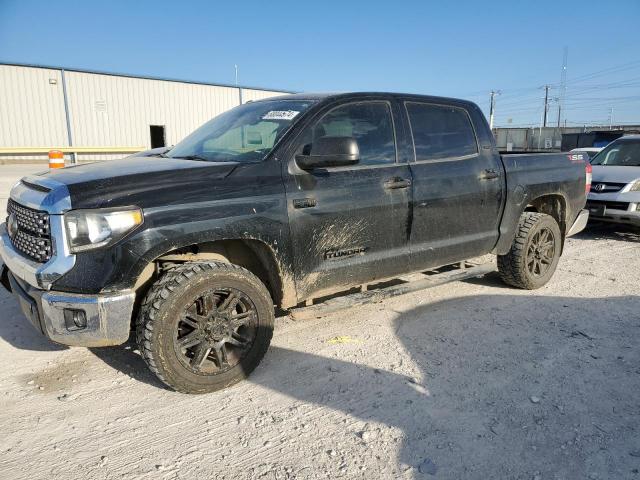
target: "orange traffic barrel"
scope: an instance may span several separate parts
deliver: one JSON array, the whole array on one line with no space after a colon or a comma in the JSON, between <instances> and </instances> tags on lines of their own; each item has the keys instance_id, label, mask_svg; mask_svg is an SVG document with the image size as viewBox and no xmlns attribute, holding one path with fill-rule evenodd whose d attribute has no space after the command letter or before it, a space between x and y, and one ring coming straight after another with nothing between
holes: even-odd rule
<instances>
[{"instance_id":1,"label":"orange traffic barrel","mask_svg":"<svg viewBox=\"0 0 640 480\"><path fill-rule=\"evenodd\" d=\"M57 150L52 150L48 152L49 162L49 168L52 169L62 168L65 167L64 152Z\"/></svg>"}]
</instances>

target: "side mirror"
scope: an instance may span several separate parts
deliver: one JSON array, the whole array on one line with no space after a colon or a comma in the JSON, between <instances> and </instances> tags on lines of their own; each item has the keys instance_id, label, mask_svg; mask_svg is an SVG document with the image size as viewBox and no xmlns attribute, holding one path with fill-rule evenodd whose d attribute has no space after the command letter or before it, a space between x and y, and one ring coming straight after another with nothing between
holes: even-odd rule
<instances>
[{"instance_id":1,"label":"side mirror","mask_svg":"<svg viewBox=\"0 0 640 480\"><path fill-rule=\"evenodd\" d=\"M306 170L329 167L355 165L359 160L359 149L356 139L352 137L323 137L318 139L311 145L309 153L296 156L296 162L301 169Z\"/></svg>"}]
</instances>

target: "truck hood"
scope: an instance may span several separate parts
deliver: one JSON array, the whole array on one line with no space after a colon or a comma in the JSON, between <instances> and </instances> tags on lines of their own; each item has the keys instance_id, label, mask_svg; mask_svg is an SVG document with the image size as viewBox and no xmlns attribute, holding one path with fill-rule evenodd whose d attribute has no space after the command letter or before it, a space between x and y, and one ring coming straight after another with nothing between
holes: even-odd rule
<instances>
[{"instance_id":1,"label":"truck hood","mask_svg":"<svg viewBox=\"0 0 640 480\"><path fill-rule=\"evenodd\" d=\"M125 159L73 166L40 174L24 179L37 184L39 178L52 180L65 185L70 193L72 209L111 207L130 205L146 208L162 205L169 205L175 202L185 202L191 196L198 196L213 189L215 181L227 177L238 164L234 162L212 162L156 157L129 157Z\"/></svg>"},{"instance_id":2,"label":"truck hood","mask_svg":"<svg viewBox=\"0 0 640 480\"><path fill-rule=\"evenodd\" d=\"M593 165L592 170L592 183L602 182L623 183L629 183L640 178L640 167L630 166L613 166Z\"/></svg>"}]
</instances>

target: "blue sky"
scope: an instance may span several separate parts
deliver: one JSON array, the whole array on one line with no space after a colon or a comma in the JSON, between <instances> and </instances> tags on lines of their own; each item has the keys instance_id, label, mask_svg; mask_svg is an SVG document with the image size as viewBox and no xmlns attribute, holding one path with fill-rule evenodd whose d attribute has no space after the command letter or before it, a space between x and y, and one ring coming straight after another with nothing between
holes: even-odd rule
<instances>
[{"instance_id":1,"label":"blue sky","mask_svg":"<svg viewBox=\"0 0 640 480\"><path fill-rule=\"evenodd\" d=\"M42 64L224 83L234 83L234 63L240 66L240 84L303 91L377 90L410 92L470 98L487 111L490 89L503 91L496 101L496 125L536 124L540 122L545 84L552 84L551 99L558 96L564 45L568 47L566 118L568 125L607 121L612 107L614 123L640 123L640 59L639 40L640 1L514 1L334 1L172 1L57 1L0 0L0 61ZM549 117L555 121L558 105L552 99Z\"/></svg>"}]
</instances>

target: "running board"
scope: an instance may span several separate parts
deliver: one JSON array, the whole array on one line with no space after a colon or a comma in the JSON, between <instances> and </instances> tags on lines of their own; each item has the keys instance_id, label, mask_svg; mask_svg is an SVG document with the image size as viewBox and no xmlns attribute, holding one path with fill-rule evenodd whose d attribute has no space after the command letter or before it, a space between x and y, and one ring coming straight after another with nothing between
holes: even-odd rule
<instances>
[{"instance_id":1,"label":"running board","mask_svg":"<svg viewBox=\"0 0 640 480\"><path fill-rule=\"evenodd\" d=\"M466 262L459 262L459 268L435 274L429 273L421 274L419 279L408 281L403 283L381 288L375 288L375 284L363 285L360 292L333 297L319 303L308 306L289 309L290 316L294 319L303 319L321 316L355 306L377 302L389 297L404 295L420 290L431 288L452 282L481 277L496 270L496 260L476 265L470 265ZM415 278L416 274L410 277Z\"/></svg>"}]
</instances>

